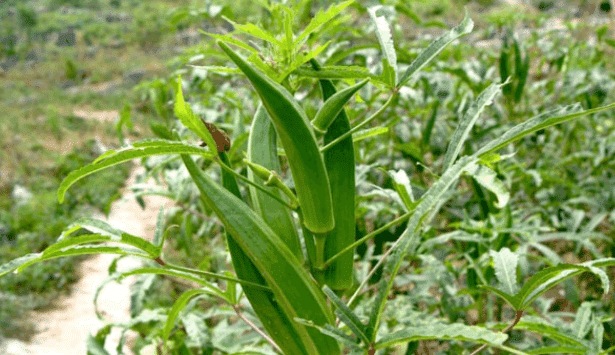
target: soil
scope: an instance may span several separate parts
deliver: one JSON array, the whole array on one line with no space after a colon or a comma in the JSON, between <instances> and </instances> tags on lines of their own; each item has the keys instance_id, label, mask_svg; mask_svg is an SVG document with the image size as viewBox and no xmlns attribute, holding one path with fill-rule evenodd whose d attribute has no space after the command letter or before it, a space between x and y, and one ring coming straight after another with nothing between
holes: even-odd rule
<instances>
[{"instance_id":1,"label":"soil","mask_svg":"<svg viewBox=\"0 0 615 355\"><path fill-rule=\"evenodd\" d=\"M28 316L36 320L39 333L28 343L12 340L5 341L0 353L7 355L63 355L86 354L86 339L108 322L121 322L129 320L130 294L129 286L135 279L127 278L120 284L113 282L108 284L99 295L98 304L104 319L100 320L96 317L93 302L95 291L108 276L108 267L116 255L104 254L94 256L80 264L80 280L72 286L70 295L57 301L56 307L48 311L32 313ZM126 193L124 198L115 202L112 206L107 221L113 226L128 233L152 240L160 207L164 204L165 210L171 207L172 201L162 197L154 196L145 197L146 207L143 211L131 194ZM110 354L117 355L116 347L119 342L120 330L116 328L107 338L104 349ZM140 266L140 261L133 258L124 258L117 264L120 271ZM142 172L142 168L135 168L131 174L125 186L130 186L134 183L136 176ZM123 349L124 354L133 355L129 348L132 343L129 338Z\"/></svg>"}]
</instances>

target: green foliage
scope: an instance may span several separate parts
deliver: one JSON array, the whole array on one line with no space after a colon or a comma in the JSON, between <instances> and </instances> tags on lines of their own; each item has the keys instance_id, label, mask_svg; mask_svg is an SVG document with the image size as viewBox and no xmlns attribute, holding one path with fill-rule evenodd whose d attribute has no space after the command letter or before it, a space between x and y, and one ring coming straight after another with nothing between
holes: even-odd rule
<instances>
[{"instance_id":1,"label":"green foliage","mask_svg":"<svg viewBox=\"0 0 615 355\"><path fill-rule=\"evenodd\" d=\"M136 157L142 158L149 176L163 178L165 187L140 191L140 195L154 194L175 197L178 207L158 220L155 244L140 243L137 238L87 221L89 234L73 234L78 229L68 226L61 242L3 265L0 272L5 274L33 263L62 256L103 252L137 256L157 262L131 273L111 274L110 279L147 273L132 293L135 303L132 321L122 327L141 332L141 344L163 346L172 353L233 353L243 351L321 354L412 353L438 341L442 354L477 353L484 346L515 354L570 353L608 354L615 335L612 325L613 302L602 295L609 292L615 248L612 241L615 201L611 186L615 183L612 75L606 74L603 48L591 48L547 35L505 41L500 54L455 42L474 28L470 15L436 39L407 41L408 28L397 26L397 14L405 15L421 26L429 26L419 16L443 14L451 3L367 7L357 1L334 4L309 18L310 0L293 7L260 0L266 19L259 21L233 19L234 33L210 34L224 51L209 43L174 62L189 66L181 71L184 81L172 77L143 84L144 100L163 120L150 124L159 140L145 140L106 154L67 175L57 194L73 203L71 186L86 176ZM161 276L179 278L199 284L172 291L178 301L173 304L145 300ZM216 151L209 126L200 119L225 131L232 138L229 153ZM202 13L176 11L173 24L181 26L195 16L211 16L209 4ZM267 333L262 339L243 324L227 321L238 313ZM88 342L95 350L109 333L105 327ZM125 244L117 247L91 243L111 240ZM541 73L528 66L532 60L542 61ZM238 283L249 301L242 310ZM234 78L234 74L244 74L252 86ZM163 240L176 252L162 252ZM355 16L367 25L348 24ZM196 139L207 142L208 148L197 147ZM225 274L231 263L237 276ZM175 92L174 106L169 105L171 89ZM192 65L204 58L208 66ZM208 278L226 281L215 286ZM230 67L224 52L238 68ZM231 46L249 55L243 58ZM316 117L316 130L308 122Z\"/></svg>"}]
</instances>

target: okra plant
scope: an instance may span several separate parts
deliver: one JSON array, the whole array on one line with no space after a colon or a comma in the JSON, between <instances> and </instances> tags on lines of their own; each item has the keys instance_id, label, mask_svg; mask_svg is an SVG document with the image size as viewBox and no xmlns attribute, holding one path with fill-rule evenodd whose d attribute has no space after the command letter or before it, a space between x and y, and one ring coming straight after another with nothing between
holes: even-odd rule
<instances>
[{"instance_id":1,"label":"okra plant","mask_svg":"<svg viewBox=\"0 0 615 355\"><path fill-rule=\"evenodd\" d=\"M505 300L515 312L515 319L501 333L483 326L437 323L423 327L408 327L392 334L380 334L383 311L404 260L422 247L421 232L430 218L448 198L448 193L463 174L470 176L488 190L500 192L503 186L491 168L500 158L497 151L532 133L575 118L614 108L615 104L583 111L578 104L550 110L516 126L469 155L462 149L482 111L495 100L507 81L488 86L468 108L451 138L437 180L417 199L413 193L409 176L402 170L388 172L406 212L383 227L355 241L355 142L387 130L363 129L391 111L403 86L412 85L417 74L450 43L472 31L473 23L467 13L461 24L432 42L410 63L399 63L390 27L379 6L367 9L382 53L378 70L344 65L323 65L320 57L330 43L318 44L319 32L352 4L350 0L317 12L300 34L293 33L294 18L299 12L283 5L265 5L282 19L283 34L275 34L253 24L234 24L236 31L254 37L256 42L245 43L232 34L209 34L234 66L201 68L206 70L240 74L250 84L260 103L253 116L242 167L248 167L248 176L238 173L230 158L240 148L211 123L202 121L184 99L181 78L175 82L174 114L181 124L177 130L165 132L166 139L144 140L118 150L108 151L94 162L69 174L58 189L58 198L61 203L70 186L87 175L133 159L159 155L180 159L200 193L200 198L224 226L235 276L211 273L167 262L162 252L166 235L161 222L152 243L114 228L100 220L85 218L76 221L46 251L27 255L0 266L0 275L19 271L37 262L71 255L106 253L138 257L152 261L143 267L116 275L157 274L187 279L203 287L185 292L167 314L161 338L169 338L180 312L192 297L207 294L236 306L240 299L235 286L239 284L265 331L257 329L275 350L283 354L375 354L378 350L418 340L432 339L469 342L485 346L516 354L527 354L506 344L508 331L518 324L531 331L533 322L521 320L525 310L542 294L564 280L587 271L597 274L608 290L609 279L601 268L615 264L615 259L601 259L581 264L562 264L542 270L519 286L516 275L517 257L507 248L490 251L499 287L485 284L480 286ZM365 288L368 277L355 283L354 248L385 229L406 222L405 231L383 255L370 274L383 267L382 276L367 319L362 319L353 308L353 301ZM360 93L369 87L374 95L387 96L381 107L354 124L344 108ZM296 95L297 85L307 82L320 88L323 101L316 113L310 116ZM585 340L561 338L567 341L548 349L534 349L534 353L565 352L599 348ZM280 155L284 156L294 185L286 185ZM187 129L197 136L204 145L179 133ZM278 60L272 65L261 54L272 53ZM222 181L216 181L211 172L217 164ZM219 288L212 280L226 280L226 289ZM500 199L499 206L506 206L507 198ZM244 197L241 184L249 190Z\"/></svg>"}]
</instances>

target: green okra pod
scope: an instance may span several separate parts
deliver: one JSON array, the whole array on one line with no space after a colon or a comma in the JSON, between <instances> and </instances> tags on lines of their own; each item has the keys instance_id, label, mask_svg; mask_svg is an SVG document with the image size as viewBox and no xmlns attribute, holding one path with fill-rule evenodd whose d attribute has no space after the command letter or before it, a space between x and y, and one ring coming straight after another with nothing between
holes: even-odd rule
<instances>
[{"instance_id":1,"label":"green okra pod","mask_svg":"<svg viewBox=\"0 0 615 355\"><path fill-rule=\"evenodd\" d=\"M323 234L332 230L335 225L331 194L326 168L315 137L305 113L290 93L282 86L271 79L244 59L223 42L217 41L219 45L250 81L260 97L266 109L284 148L292 174L305 225L309 230L317 234Z\"/></svg>"},{"instance_id":2,"label":"green okra pod","mask_svg":"<svg viewBox=\"0 0 615 355\"><path fill-rule=\"evenodd\" d=\"M339 253L355 241L355 168L354 147L352 137L348 136L333 147L324 152L324 159L329 179L334 205L334 214L336 222L335 228L326 235L324 253L325 261ZM331 289L345 289L351 287L353 282L353 251L349 250L333 262L325 271L325 282ZM351 126L343 107L338 113L324 136L324 144L331 142L350 130ZM328 101L336 95L336 89L331 81L323 79L320 83L324 100ZM319 66L315 59L310 62L314 69L318 70Z\"/></svg>"},{"instance_id":3,"label":"green okra pod","mask_svg":"<svg viewBox=\"0 0 615 355\"><path fill-rule=\"evenodd\" d=\"M369 82L369 78L364 80L356 84L334 94L326 99L324 103L318 111L311 123L313 128L320 133L326 133L329 127L342 111L344 106L354 94Z\"/></svg>"}]
</instances>

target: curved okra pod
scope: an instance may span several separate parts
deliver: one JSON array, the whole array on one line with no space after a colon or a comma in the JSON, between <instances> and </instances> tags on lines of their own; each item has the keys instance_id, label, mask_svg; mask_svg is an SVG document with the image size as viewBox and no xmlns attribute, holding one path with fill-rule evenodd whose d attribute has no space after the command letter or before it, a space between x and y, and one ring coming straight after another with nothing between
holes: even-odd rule
<instances>
[{"instance_id":1,"label":"curved okra pod","mask_svg":"<svg viewBox=\"0 0 615 355\"><path fill-rule=\"evenodd\" d=\"M292 96L285 88L271 79L265 74L257 69L236 53L225 43L218 41L218 44L250 81L259 95L280 138L281 143L285 151L292 174L305 225L309 230L317 234L323 234L332 230L335 225L330 187L327 173L322 156L317 145L315 137L305 113Z\"/></svg>"},{"instance_id":2,"label":"curved okra pod","mask_svg":"<svg viewBox=\"0 0 615 355\"><path fill-rule=\"evenodd\" d=\"M256 175L265 180L270 192L279 196L281 191L290 198L291 205L297 205L297 198L288 187L284 185L275 172L280 170L279 158L277 154L277 142L276 133L264 107L260 104L254 116L248 141L248 155L249 161L245 161L250 168L248 172L248 177L255 182L259 182L253 177ZM251 185L250 192L254 209L269 225L296 256L302 259L302 253L297 230L290 211L276 200Z\"/></svg>"},{"instance_id":3,"label":"curved okra pod","mask_svg":"<svg viewBox=\"0 0 615 355\"><path fill-rule=\"evenodd\" d=\"M326 98L324 103L318 111L311 123L313 128L320 133L326 133L329 127L336 119L343 109L344 104L347 103L354 94L369 82L369 78L354 85L336 93L334 88L332 95L328 98Z\"/></svg>"}]
</instances>

